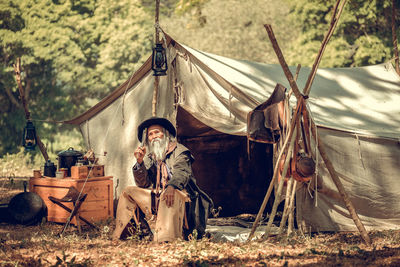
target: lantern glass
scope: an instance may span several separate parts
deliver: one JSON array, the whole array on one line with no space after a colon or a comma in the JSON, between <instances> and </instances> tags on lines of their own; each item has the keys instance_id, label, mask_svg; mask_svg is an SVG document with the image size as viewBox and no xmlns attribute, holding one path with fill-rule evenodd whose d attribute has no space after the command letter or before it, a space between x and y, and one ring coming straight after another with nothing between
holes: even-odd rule
<instances>
[{"instance_id":1,"label":"lantern glass","mask_svg":"<svg viewBox=\"0 0 400 267\"><path fill-rule=\"evenodd\" d=\"M33 121L27 121L27 123L24 129L23 140L23 146L24 146L26 151L34 150L36 145L36 133L35 128L32 122Z\"/></svg>"},{"instance_id":2,"label":"lantern glass","mask_svg":"<svg viewBox=\"0 0 400 267\"><path fill-rule=\"evenodd\" d=\"M167 64L166 53L165 49L163 48L162 44L158 43L157 43L155 47L153 49L152 60L152 64L153 76L162 76L166 75L166 72L168 68Z\"/></svg>"}]
</instances>

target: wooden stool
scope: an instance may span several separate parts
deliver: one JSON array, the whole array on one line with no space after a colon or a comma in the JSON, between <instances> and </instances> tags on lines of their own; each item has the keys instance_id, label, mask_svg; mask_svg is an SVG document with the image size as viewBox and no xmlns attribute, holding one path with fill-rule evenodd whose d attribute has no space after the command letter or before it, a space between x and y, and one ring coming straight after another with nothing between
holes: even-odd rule
<instances>
[{"instance_id":1,"label":"wooden stool","mask_svg":"<svg viewBox=\"0 0 400 267\"><path fill-rule=\"evenodd\" d=\"M92 227L96 229L98 229L98 227L97 227L81 216L79 214L79 210L82 204L86 198L88 194L83 194L79 197L80 192L74 187L73 186L69 187L69 191L67 193L64 197L60 199L50 196L48 197L50 201L51 201L67 211L71 213L68 219L70 221L67 221L60 235L62 235L66 229L69 223L73 218L74 217L76 218L77 226L79 233L81 233L81 229L80 220L84 221L87 224ZM69 207L65 206L62 202L73 202L74 208L71 210Z\"/></svg>"}]
</instances>

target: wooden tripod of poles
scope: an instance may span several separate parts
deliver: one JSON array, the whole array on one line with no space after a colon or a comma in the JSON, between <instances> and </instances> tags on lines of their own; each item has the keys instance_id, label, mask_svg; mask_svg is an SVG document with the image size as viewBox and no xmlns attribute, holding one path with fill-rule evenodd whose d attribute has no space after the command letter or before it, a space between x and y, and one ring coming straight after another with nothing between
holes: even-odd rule
<instances>
[{"instance_id":1,"label":"wooden tripod of poles","mask_svg":"<svg viewBox=\"0 0 400 267\"><path fill-rule=\"evenodd\" d=\"M295 80L292 75L288 67L274 35L271 25L264 25L279 61L288 80L298 103L295 114L292 119L288 134L279 154L274 170L274 174L265 197L248 238L248 241L251 240L270 196L274 183L277 178L278 166L283 154L288 150L293 149L297 126L299 122L299 110L308 113L307 109L302 107L308 97L312 83L326 46L335 28L346 1L338 0L335 6L330 27L322 42L320 49L308 79L302 95L299 90ZM356 212L354 207L347 194L325 150L325 147L316 129L316 125L311 125L312 133L317 145L320 154L327 168L329 173L339 192L354 222L360 233L363 240L368 246L372 243L365 229ZM289 156L286 157L282 174L282 178L278 186L278 190L266 230L264 236L268 236L276 211L276 209L279 203L280 193L282 190L283 181L288 167ZM289 141L290 145L288 146Z\"/></svg>"}]
</instances>

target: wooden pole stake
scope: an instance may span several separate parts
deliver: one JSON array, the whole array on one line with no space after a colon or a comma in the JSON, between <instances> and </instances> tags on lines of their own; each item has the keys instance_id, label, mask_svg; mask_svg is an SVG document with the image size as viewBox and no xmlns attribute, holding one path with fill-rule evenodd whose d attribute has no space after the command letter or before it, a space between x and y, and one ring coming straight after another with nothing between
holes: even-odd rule
<instances>
[{"instance_id":1,"label":"wooden pole stake","mask_svg":"<svg viewBox=\"0 0 400 267\"><path fill-rule=\"evenodd\" d=\"M297 186L297 182L298 181L294 180L290 197L290 202L288 207L289 209L288 227L287 235L289 236L293 231L294 227L294 212L295 194Z\"/></svg>"},{"instance_id":2,"label":"wooden pole stake","mask_svg":"<svg viewBox=\"0 0 400 267\"><path fill-rule=\"evenodd\" d=\"M319 64L322 58L323 53L325 50L326 46L330 39L333 33L341 14L343 9L346 2L346 0L340 1L342 0L337 0L333 13L329 29L324 38L321 46L312 68L311 73L310 73L304 89L303 92L304 95L309 95L310 89L311 91L311 86L315 77Z\"/></svg>"},{"instance_id":3,"label":"wooden pole stake","mask_svg":"<svg viewBox=\"0 0 400 267\"><path fill-rule=\"evenodd\" d=\"M316 126L314 123L311 128L313 136L318 144L317 146L321 156L323 159L327 169L341 196L343 201L344 201L345 205L349 212L364 241L367 245L371 245L371 241L366 230L364 226L359 218L354 206L348 196L343 185L340 180L336 172L332 163L327 155L324 144L319 135L316 131Z\"/></svg>"},{"instance_id":4,"label":"wooden pole stake","mask_svg":"<svg viewBox=\"0 0 400 267\"><path fill-rule=\"evenodd\" d=\"M281 234L283 231L285 227L286 223L289 213L289 206L291 193L292 189L293 181L294 180L292 176L288 179L287 184L285 198L284 210L283 211L282 218L281 220L279 229L278 234ZM283 180L283 177L282 178Z\"/></svg>"},{"instance_id":5,"label":"wooden pole stake","mask_svg":"<svg viewBox=\"0 0 400 267\"><path fill-rule=\"evenodd\" d=\"M25 98L25 91L22 86L21 79L20 62L20 58L17 58L17 61L15 65L14 63L14 71L16 76L16 80L18 85L21 101L23 105L26 120L30 120L30 113L28 108L28 104ZM46 162L49 159L46 148L42 142L37 132L36 133L36 141L41 152Z\"/></svg>"},{"instance_id":6,"label":"wooden pole stake","mask_svg":"<svg viewBox=\"0 0 400 267\"><path fill-rule=\"evenodd\" d=\"M299 90L291 72L286 62L273 32L271 25L267 24L264 25L264 26L267 32L275 52L281 65L285 75L286 76L293 91L293 92L298 100L301 96L301 94Z\"/></svg>"}]
</instances>

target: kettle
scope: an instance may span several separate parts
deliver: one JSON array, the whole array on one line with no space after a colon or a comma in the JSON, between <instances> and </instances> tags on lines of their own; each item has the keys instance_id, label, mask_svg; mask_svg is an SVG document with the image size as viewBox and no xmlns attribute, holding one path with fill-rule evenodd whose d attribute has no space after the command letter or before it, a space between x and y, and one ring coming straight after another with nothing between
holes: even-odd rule
<instances>
[{"instance_id":1,"label":"kettle","mask_svg":"<svg viewBox=\"0 0 400 267\"><path fill-rule=\"evenodd\" d=\"M55 177L55 173L57 168L54 163L53 163L49 160L48 159L44 166L44 176L51 177Z\"/></svg>"}]
</instances>

